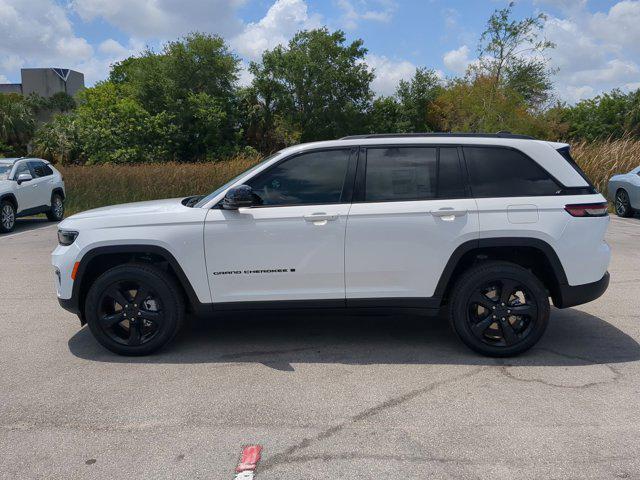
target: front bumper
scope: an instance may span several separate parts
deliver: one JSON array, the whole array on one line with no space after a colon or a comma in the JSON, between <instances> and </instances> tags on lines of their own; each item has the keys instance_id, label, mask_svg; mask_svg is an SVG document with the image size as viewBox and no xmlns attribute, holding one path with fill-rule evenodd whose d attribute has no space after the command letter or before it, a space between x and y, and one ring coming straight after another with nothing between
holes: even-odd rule
<instances>
[{"instance_id":1,"label":"front bumper","mask_svg":"<svg viewBox=\"0 0 640 480\"><path fill-rule=\"evenodd\" d=\"M608 287L610 279L610 275L608 270L601 279L595 282L586 284L573 286L567 285L560 285L558 293L554 298L554 305L558 308L566 308L590 302L600 297L605 292Z\"/></svg>"}]
</instances>

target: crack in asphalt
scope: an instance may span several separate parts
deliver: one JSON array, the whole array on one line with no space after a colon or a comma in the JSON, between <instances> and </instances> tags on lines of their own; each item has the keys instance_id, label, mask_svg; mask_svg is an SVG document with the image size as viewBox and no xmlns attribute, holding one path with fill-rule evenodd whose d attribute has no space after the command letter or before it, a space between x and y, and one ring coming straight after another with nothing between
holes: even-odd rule
<instances>
[{"instance_id":1,"label":"crack in asphalt","mask_svg":"<svg viewBox=\"0 0 640 480\"><path fill-rule=\"evenodd\" d=\"M291 457L293 454L312 445L317 442L333 436L340 432L348 426L377 415L384 411L398 406L426 393L433 391L442 386L454 383L461 380L471 377L492 367L480 367L459 376L435 382L420 388L412 390L403 394L389 399L379 404L364 410L358 414L338 424L328 428L309 438L305 438L283 451L267 459L261 464L260 471L263 472L268 470L279 464L285 464L292 460L296 459Z\"/></svg>"},{"instance_id":2,"label":"crack in asphalt","mask_svg":"<svg viewBox=\"0 0 640 480\"><path fill-rule=\"evenodd\" d=\"M613 375L613 378L601 381L590 382L583 385L564 385L550 382L543 379L527 379L518 377L511 373L508 369L514 367L521 367L520 365L514 364L509 365L499 364L499 371L506 377L519 382L530 383L537 383L552 387L580 390L599 385L614 383L621 379L623 375L620 371L611 365L606 363L602 363L590 358L582 356L563 353L547 348L537 348L544 351L572 360L578 360L586 363L582 366L602 366L610 370Z\"/></svg>"}]
</instances>

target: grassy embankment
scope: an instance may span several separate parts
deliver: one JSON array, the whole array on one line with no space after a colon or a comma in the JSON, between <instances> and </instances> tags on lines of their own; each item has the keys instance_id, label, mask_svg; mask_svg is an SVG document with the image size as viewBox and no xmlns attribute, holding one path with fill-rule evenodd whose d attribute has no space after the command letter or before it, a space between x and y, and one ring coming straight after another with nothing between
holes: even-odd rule
<instances>
[{"instance_id":1,"label":"grassy embankment","mask_svg":"<svg viewBox=\"0 0 640 480\"><path fill-rule=\"evenodd\" d=\"M185 196L195 194L206 194L257 162L258 158L238 157L233 159L212 163L186 164L173 163L129 165L63 166L58 167L63 173L68 193L67 210L69 214L101 206L136 201ZM605 195L608 179L614 174L627 172L640 164L640 141L627 139L613 141L590 143L585 142L573 144L572 149L573 156L601 192Z\"/></svg>"}]
</instances>

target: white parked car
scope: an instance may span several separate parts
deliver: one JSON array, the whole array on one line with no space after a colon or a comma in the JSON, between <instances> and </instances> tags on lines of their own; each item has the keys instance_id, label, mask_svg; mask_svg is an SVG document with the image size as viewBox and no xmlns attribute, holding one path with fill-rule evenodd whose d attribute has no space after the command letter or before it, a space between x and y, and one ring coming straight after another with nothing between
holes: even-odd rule
<instances>
[{"instance_id":1,"label":"white parked car","mask_svg":"<svg viewBox=\"0 0 640 480\"><path fill-rule=\"evenodd\" d=\"M570 157L567 145L503 133L491 135L368 135L294 146L280 151L203 198L160 200L95 209L70 217L59 225L59 245L52 254L59 303L88 323L96 339L109 350L126 355L145 355L163 346L177 334L186 312L204 315L238 309L333 308L403 308L433 315L446 308L456 334L472 349L491 356L517 355L534 345L546 329L550 312L549 297L559 309L597 299L608 287L610 250L604 238L609 221L605 198L596 191Z\"/></svg>"},{"instance_id":2,"label":"white parked car","mask_svg":"<svg viewBox=\"0 0 640 480\"><path fill-rule=\"evenodd\" d=\"M609 181L608 186L608 195L610 200L614 202L614 206L616 214L621 217L632 217L636 211L640 211L640 167L638 167L625 174L614 175Z\"/></svg>"},{"instance_id":3,"label":"white parked car","mask_svg":"<svg viewBox=\"0 0 640 480\"><path fill-rule=\"evenodd\" d=\"M19 217L45 213L50 221L61 221L64 216L65 189L62 175L47 161L35 158L0 158L0 233L11 232L15 226L15 219Z\"/></svg>"}]
</instances>

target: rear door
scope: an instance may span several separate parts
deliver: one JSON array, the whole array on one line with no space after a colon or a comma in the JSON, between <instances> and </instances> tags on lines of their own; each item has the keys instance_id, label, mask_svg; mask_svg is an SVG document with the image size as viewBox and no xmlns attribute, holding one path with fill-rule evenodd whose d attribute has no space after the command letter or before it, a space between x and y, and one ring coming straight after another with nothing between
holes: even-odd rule
<instances>
[{"instance_id":1,"label":"rear door","mask_svg":"<svg viewBox=\"0 0 640 480\"><path fill-rule=\"evenodd\" d=\"M36 205L37 207L50 205L51 199L51 194L53 187L53 172L51 168L42 161L38 160L31 160L28 162L34 178L30 183L35 193Z\"/></svg>"},{"instance_id":2,"label":"rear door","mask_svg":"<svg viewBox=\"0 0 640 480\"><path fill-rule=\"evenodd\" d=\"M466 241L478 239L479 230L476 203L470 196L464 180L460 148L453 146L387 146L361 148L354 201L350 211L347 225L345 273L347 305L357 306L376 305L428 307L444 268L455 249Z\"/></svg>"},{"instance_id":3,"label":"rear door","mask_svg":"<svg viewBox=\"0 0 640 480\"><path fill-rule=\"evenodd\" d=\"M355 172L356 150L340 148L307 152L287 158L257 175L245 183L253 188L258 204L254 207L235 210L211 209L206 218L204 234L207 266L212 297L216 304L231 302L260 302L259 306L269 306L261 302L280 301L322 300L324 305L343 306L345 301L344 268L344 246L346 222L351 200Z\"/></svg>"}]
</instances>

